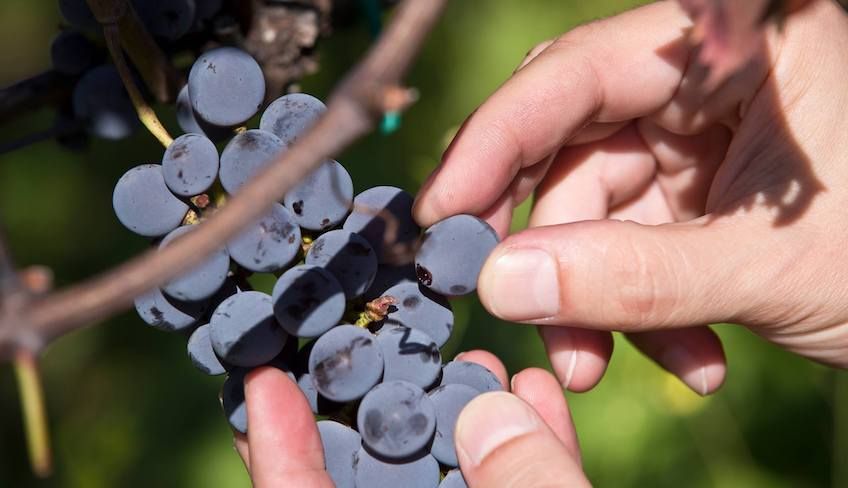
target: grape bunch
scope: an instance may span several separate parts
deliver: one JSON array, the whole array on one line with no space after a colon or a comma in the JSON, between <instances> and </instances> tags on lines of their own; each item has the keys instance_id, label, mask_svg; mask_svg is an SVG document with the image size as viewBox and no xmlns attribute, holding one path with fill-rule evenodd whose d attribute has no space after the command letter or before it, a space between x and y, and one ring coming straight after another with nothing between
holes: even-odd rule
<instances>
[{"instance_id":1,"label":"grape bunch","mask_svg":"<svg viewBox=\"0 0 848 488\"><path fill-rule=\"evenodd\" d=\"M248 432L243 378L253 367L270 366L285 372L300 387L318 421L328 471L337 487L463 487L452 434L461 409L477 395L502 388L494 374L479 364L453 361L443 364L440 350L453 331L453 314L447 297L473 292L483 262L499 240L492 227L474 216L458 214L422 231L410 216L414 197L399 188L378 185L354 196L352 179L341 163L329 159L293 188L263 216L192 269L135 300L140 318L154 328L188 335L188 357L197 368L208 375L226 375L220 398L226 419L236 432ZM219 48L206 52L196 60L178 103L179 122L184 131L164 152L161 163L139 165L124 173L112 194L115 213L124 226L162 248L197 228L278 154L288 149L325 111L323 102L307 94L286 94L263 109L257 130L241 126L262 108L264 85L261 69L247 53L233 48ZM248 278L257 273L272 273L277 280L269 293L252 289Z\"/></svg>"}]
</instances>

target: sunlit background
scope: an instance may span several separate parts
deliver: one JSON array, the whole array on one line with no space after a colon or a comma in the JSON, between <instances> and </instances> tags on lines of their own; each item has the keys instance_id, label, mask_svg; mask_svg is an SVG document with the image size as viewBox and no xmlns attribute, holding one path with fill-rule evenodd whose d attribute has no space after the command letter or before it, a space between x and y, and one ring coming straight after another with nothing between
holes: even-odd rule
<instances>
[{"instance_id":1,"label":"sunlit background","mask_svg":"<svg viewBox=\"0 0 848 488\"><path fill-rule=\"evenodd\" d=\"M604 382L589 394L567 394L579 432L587 475L598 486L633 487L769 486L784 487L848 486L848 377L772 348L739 327L721 326L729 364L728 381L719 393L705 400L692 393L617 336L615 354ZM0 368L0 487L50 486L73 487L249 487L243 466L232 448L231 433L218 407L217 394L223 378L203 376L186 359L185 338L149 329L131 312L58 340L46 352L43 363L57 470L49 481L35 481L28 468L17 393L11 367ZM414 192L434 166L454 130L512 71L530 47L580 23L630 8L635 1L492 0L453 1L408 79L423 97L405 116L400 130L389 136L373 135L338 158L351 171L357 190L388 183ZM0 218L6 227L18 264L45 264L55 270L58 285L67 285L108 268L145 249L146 242L122 228L111 210L112 187L123 172L138 164L160 161L162 150L151 136L141 130L130 142L95 142L88 153L71 153L49 141L0 157ZM48 46L61 21L54 1L4 0L0 2L0 86L49 67ZM513 373L530 366L549 367L535 329L493 320L473 298L453 302L458 326L444 357L472 348L486 348L498 354ZM365 20L340 30L320 45L321 72L303 81L303 90L323 98L366 49L370 40ZM1 128L0 141L9 141L49 127L53 117L48 111L25 115ZM523 227L530 204L525 204L516 215L515 228ZM161 107L167 125L176 132L172 110Z\"/></svg>"}]
</instances>

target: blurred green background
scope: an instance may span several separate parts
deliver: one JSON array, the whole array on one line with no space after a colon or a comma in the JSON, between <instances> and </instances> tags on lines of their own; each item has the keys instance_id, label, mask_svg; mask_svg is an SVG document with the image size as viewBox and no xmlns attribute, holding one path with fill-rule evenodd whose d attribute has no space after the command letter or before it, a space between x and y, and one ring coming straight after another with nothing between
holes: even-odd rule
<instances>
[{"instance_id":1,"label":"blurred green background","mask_svg":"<svg viewBox=\"0 0 848 488\"><path fill-rule=\"evenodd\" d=\"M604 382L589 394L567 394L582 442L586 472L599 487L764 486L787 487L848 486L848 397L847 376L807 362L769 346L739 327L721 326L729 363L728 381L719 393L707 399L696 397L617 336L614 357ZM248 486L249 481L233 449L230 432L216 402L221 380L197 373L187 359L182 338L146 328L131 312L70 335L51 345L43 360L57 471L50 481L34 481L27 464L17 393L11 367L0 368L0 487L51 486L73 487ZM373 135L338 158L351 170L357 190L389 183L415 191L435 165L452 132L472 110L508 76L531 46L586 21L624 10L637 1L488 0L452 2L409 78L424 98L404 116L402 128L390 136ZM136 164L160 161L161 150L150 135L140 131L131 141L116 143L96 141L87 153L69 153L50 141L0 157L0 213L19 264L44 264L55 270L58 285L67 285L114 265L143 250L147 244L121 227L111 211L112 186L123 172ZM3 0L0 6L0 86L48 67L48 45L60 21L55 1ZM513 373L530 366L548 367L535 329L494 321L472 298L454 302L459 328L447 347L446 358L468 348L486 348L499 354ZM323 97L370 44L365 20L339 31L320 45L321 72L303 81L304 90ZM48 111L25 115L0 131L0 141L8 141L47 127L53 119ZM523 226L529 206L525 204L517 214L515 228ZM174 128L172 111L162 109L167 124Z\"/></svg>"}]
</instances>

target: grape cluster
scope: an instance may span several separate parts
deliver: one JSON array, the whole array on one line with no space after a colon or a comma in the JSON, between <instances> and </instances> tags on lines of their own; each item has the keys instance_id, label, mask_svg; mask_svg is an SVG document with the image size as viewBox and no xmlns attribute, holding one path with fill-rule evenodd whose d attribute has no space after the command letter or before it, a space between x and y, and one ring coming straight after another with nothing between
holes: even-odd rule
<instances>
[{"instance_id":1,"label":"grape cluster","mask_svg":"<svg viewBox=\"0 0 848 488\"><path fill-rule=\"evenodd\" d=\"M422 232L410 216L414 197L401 189L381 185L354 195L352 179L340 162L327 160L291 190L263 216L197 266L136 300L138 315L153 328L190 334L187 353L196 367L208 375L226 375L221 394L222 409L233 430L248 432L243 381L253 367L277 367L299 385L318 421L328 472L338 487L414 487L463 486L462 475L454 470L442 480L442 474L458 466L452 435L459 412L476 395L502 388L497 378L483 366L467 362L442 362L440 349L452 335L453 313L446 297L472 292L484 260L498 242L497 234L482 220L465 214L449 218ZM219 48L203 54L193 66L180 100L181 127L186 131L167 148L160 164L143 164L129 170L117 183L112 200L117 217L129 230L151 239L161 249L198 227L276 155L288 148L326 109L320 100L305 94L288 94L271 103L261 116L259 129L237 128L261 110L264 88L261 70L247 53L231 48ZM252 289L247 279L253 273L273 273L277 279L270 294ZM211 134L231 135L220 153Z\"/></svg>"}]
</instances>

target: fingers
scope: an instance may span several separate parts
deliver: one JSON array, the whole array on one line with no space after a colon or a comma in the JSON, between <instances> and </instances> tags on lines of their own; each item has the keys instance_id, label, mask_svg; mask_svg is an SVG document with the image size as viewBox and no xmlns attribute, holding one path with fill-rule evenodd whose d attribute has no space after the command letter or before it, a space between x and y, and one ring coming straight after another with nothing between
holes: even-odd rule
<instances>
[{"instance_id":1,"label":"fingers","mask_svg":"<svg viewBox=\"0 0 848 488\"><path fill-rule=\"evenodd\" d=\"M458 420L455 435L458 457L463 474L470 487L484 487L589 486L577 459L532 407L516 396L505 392L490 392L477 397L464 408Z\"/></svg>"},{"instance_id":2,"label":"fingers","mask_svg":"<svg viewBox=\"0 0 848 488\"><path fill-rule=\"evenodd\" d=\"M295 486L307 488L332 487L333 483L324 468L323 447L310 407L295 383L277 368L263 367L249 373L245 382L245 392L248 415L248 429L250 472L255 487Z\"/></svg>"},{"instance_id":3,"label":"fingers","mask_svg":"<svg viewBox=\"0 0 848 488\"><path fill-rule=\"evenodd\" d=\"M590 122L616 122L649 114L666 103L675 92L685 66L687 49L682 33L690 21L673 1L647 6L610 19L576 29L556 41L515 74L469 118L445 154L440 168L425 185L414 208L415 216L422 225L427 226L447 216L459 213L480 214L492 206L509 187L520 170L543 160ZM646 30L645 24L659 27Z\"/></svg>"},{"instance_id":4,"label":"fingers","mask_svg":"<svg viewBox=\"0 0 848 488\"><path fill-rule=\"evenodd\" d=\"M473 350L458 354L454 359L458 361L464 361L477 363L485 367L496 376L505 390L509 389L508 375L505 367L501 361L493 354L487 351L481 350Z\"/></svg>"},{"instance_id":5,"label":"fingers","mask_svg":"<svg viewBox=\"0 0 848 488\"><path fill-rule=\"evenodd\" d=\"M724 352L719 338L708 326L687 329L654 331L628 334L628 338L635 346L665 369L679 378L691 389L701 395L707 395L717 390L723 383L726 373L726 362Z\"/></svg>"},{"instance_id":6,"label":"fingers","mask_svg":"<svg viewBox=\"0 0 848 488\"><path fill-rule=\"evenodd\" d=\"M246 470L250 473L250 462L248 440L246 435L239 432L234 432L234 446L245 466Z\"/></svg>"},{"instance_id":7,"label":"fingers","mask_svg":"<svg viewBox=\"0 0 848 488\"><path fill-rule=\"evenodd\" d=\"M552 367L563 388L576 392L585 392L596 386L605 373L613 351L613 340L610 332L563 326L540 326L539 331Z\"/></svg>"},{"instance_id":8,"label":"fingers","mask_svg":"<svg viewBox=\"0 0 848 488\"><path fill-rule=\"evenodd\" d=\"M756 312L762 312L764 277L752 263L760 262L761 251L755 246L739 246L739 235L747 242L756 242L763 229L748 225L744 229L740 228L739 218L725 217L688 223L649 226L617 221L591 221L531 229L511 236L501 243L489 257L478 280L478 292L485 307L495 315L506 320L548 325L568 325L592 328L630 331L732 321L744 323Z\"/></svg>"},{"instance_id":9,"label":"fingers","mask_svg":"<svg viewBox=\"0 0 848 488\"><path fill-rule=\"evenodd\" d=\"M578 440L565 397L555 377L545 370L537 368L529 368L515 375L512 380L512 392L531 406L540 416L577 462L580 463L580 453Z\"/></svg>"}]
</instances>

